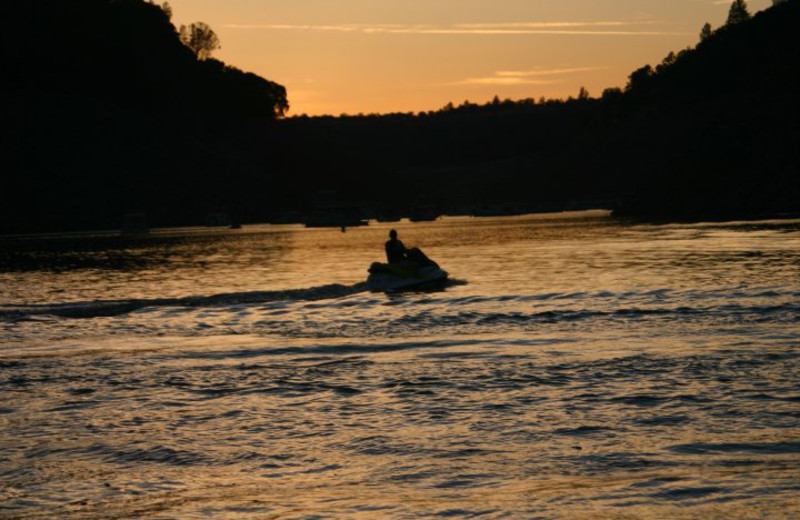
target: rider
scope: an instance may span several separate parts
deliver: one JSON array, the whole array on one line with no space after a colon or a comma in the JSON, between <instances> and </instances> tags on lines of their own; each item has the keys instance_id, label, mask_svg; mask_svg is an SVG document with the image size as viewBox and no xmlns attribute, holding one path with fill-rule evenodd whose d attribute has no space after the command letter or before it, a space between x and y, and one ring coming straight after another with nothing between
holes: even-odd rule
<instances>
[{"instance_id":1,"label":"rider","mask_svg":"<svg viewBox=\"0 0 800 520\"><path fill-rule=\"evenodd\" d=\"M385 244L385 250L388 263L418 270L423 267L429 266L434 267L438 267L437 263L430 259L417 247L407 249L401 241L397 237L397 231L392 229L389 234L390 239Z\"/></svg>"},{"instance_id":2,"label":"rider","mask_svg":"<svg viewBox=\"0 0 800 520\"><path fill-rule=\"evenodd\" d=\"M406 261L408 251L402 242L397 237L397 231L393 229L388 233L390 238L385 244L385 250L388 264L400 263Z\"/></svg>"}]
</instances>

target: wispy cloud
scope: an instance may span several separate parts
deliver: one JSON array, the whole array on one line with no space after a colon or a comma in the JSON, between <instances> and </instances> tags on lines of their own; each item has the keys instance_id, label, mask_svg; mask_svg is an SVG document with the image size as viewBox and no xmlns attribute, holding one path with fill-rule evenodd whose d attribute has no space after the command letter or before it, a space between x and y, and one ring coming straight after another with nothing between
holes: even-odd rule
<instances>
[{"instance_id":1,"label":"wispy cloud","mask_svg":"<svg viewBox=\"0 0 800 520\"><path fill-rule=\"evenodd\" d=\"M650 25L656 25L656 22L650 21L588 21L584 22L578 21L552 21L550 22L521 22L499 23L469 23L455 24L454 27L468 29L509 29L513 30L528 29L552 29L575 28L610 27L624 27Z\"/></svg>"},{"instance_id":2,"label":"wispy cloud","mask_svg":"<svg viewBox=\"0 0 800 520\"><path fill-rule=\"evenodd\" d=\"M469 78L450 84L451 85L495 86L507 86L530 85L539 85L552 84L558 82L553 80L546 80L517 77L489 76L491 77L473 78Z\"/></svg>"},{"instance_id":3,"label":"wispy cloud","mask_svg":"<svg viewBox=\"0 0 800 520\"><path fill-rule=\"evenodd\" d=\"M267 24L228 24L223 27L233 29L296 31L340 32L371 34L453 35L573 35L606 36L660 36L675 35L680 33L646 29L643 27L657 25L654 21L596 21L594 22L532 22L437 25L417 24L404 25L398 24L374 24L370 25L358 24L315 25Z\"/></svg>"},{"instance_id":4,"label":"wispy cloud","mask_svg":"<svg viewBox=\"0 0 800 520\"><path fill-rule=\"evenodd\" d=\"M558 83L563 79L559 77L586 72L595 71L604 69L604 67L574 67L572 68L538 69L515 71L506 70L504 71L496 71L492 76L464 79L451 84L452 85L495 86L543 85Z\"/></svg>"},{"instance_id":5,"label":"wispy cloud","mask_svg":"<svg viewBox=\"0 0 800 520\"><path fill-rule=\"evenodd\" d=\"M500 71L496 72L496 75L506 77L532 77L541 76L564 75L600 70L604 70L606 67L575 67L571 68L541 69L535 69L520 71Z\"/></svg>"}]
</instances>

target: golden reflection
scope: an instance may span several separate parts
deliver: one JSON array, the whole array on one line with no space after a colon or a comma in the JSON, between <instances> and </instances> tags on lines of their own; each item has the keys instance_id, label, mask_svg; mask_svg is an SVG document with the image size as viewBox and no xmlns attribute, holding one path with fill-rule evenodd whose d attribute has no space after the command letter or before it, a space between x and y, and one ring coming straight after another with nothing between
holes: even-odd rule
<instances>
[{"instance_id":1,"label":"golden reflection","mask_svg":"<svg viewBox=\"0 0 800 520\"><path fill-rule=\"evenodd\" d=\"M495 219L449 219L421 224L395 223L406 243L420 246L462 282L434 292L387 295L365 290L366 267L380 257L388 226L372 225L346 232L265 226L233 235L158 238L129 252L125 270L88 261L67 272L35 268L7 279L0 316L0 453L4 454L0 517L89 519L146 517L285 518L312 516L343 518L467 517L504 518L752 518L754 514L787 519L795 515L799 452L797 409L797 306L800 241L797 221L656 226L621 222L598 214ZM82 284L85 273L104 283Z\"/></svg>"}]
</instances>

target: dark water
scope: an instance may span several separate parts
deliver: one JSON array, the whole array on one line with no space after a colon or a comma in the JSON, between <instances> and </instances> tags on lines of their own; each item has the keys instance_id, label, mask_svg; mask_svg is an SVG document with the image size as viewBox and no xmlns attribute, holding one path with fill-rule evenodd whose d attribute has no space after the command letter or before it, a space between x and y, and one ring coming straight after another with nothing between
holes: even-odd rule
<instances>
[{"instance_id":1,"label":"dark water","mask_svg":"<svg viewBox=\"0 0 800 520\"><path fill-rule=\"evenodd\" d=\"M800 518L800 220L658 225L642 225L584 214L492 219L447 219L428 224L395 224L407 245L419 245L449 271L454 280L443 292L386 295L365 290L367 265L380 258L387 225L337 231L265 226L218 233L185 229L138 239L82 237L5 241L0 246L0 518L342 518L733 519Z\"/></svg>"}]
</instances>

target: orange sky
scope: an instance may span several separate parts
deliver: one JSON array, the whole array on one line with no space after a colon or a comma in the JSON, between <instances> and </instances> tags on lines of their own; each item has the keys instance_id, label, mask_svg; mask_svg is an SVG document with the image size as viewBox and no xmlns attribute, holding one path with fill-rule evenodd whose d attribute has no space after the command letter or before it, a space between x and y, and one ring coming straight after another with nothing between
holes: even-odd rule
<instances>
[{"instance_id":1,"label":"orange sky","mask_svg":"<svg viewBox=\"0 0 800 520\"><path fill-rule=\"evenodd\" d=\"M576 95L582 85L595 97L608 87L624 86L628 73L645 64L657 64L670 51L696 45L701 27L707 20L716 28L724 23L731 0L286 0L170 0L176 26L202 20L211 26L219 36L223 47L214 56L230 64L286 86L292 115L379 113L437 110L449 102L459 104L465 100L483 103L494 97L517 99ZM771 5L771 0L749 0L751 13Z\"/></svg>"}]
</instances>

